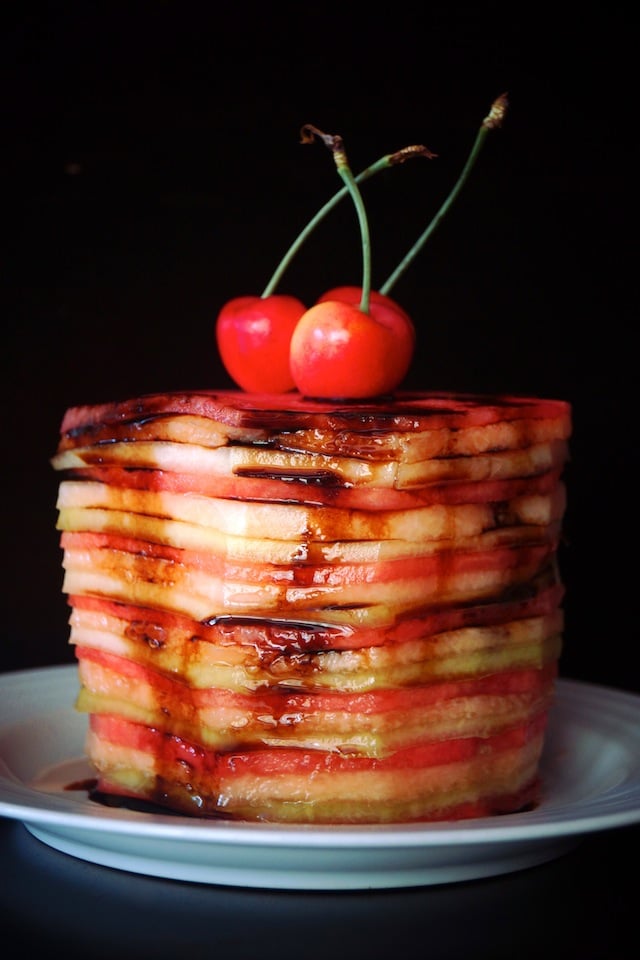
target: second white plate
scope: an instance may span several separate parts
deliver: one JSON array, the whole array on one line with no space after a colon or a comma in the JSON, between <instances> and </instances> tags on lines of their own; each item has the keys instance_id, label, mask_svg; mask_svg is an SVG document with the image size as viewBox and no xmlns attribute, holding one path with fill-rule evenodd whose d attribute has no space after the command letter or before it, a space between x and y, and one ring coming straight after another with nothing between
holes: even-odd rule
<instances>
[{"instance_id":1,"label":"second white plate","mask_svg":"<svg viewBox=\"0 0 640 960\"><path fill-rule=\"evenodd\" d=\"M86 718L72 709L78 683L76 666L60 666L0 675L0 815L21 820L32 834L50 846L75 857L113 868L186 881L266 888L327 890L389 888L449 883L501 874L539 864L561 855L588 833L640 822L640 697L626 692L568 680L559 680L557 701L552 713L543 762L544 798L536 810L501 817L429 824L345 827L236 823L103 807L91 801L84 790L68 791L64 786L92 775L82 755Z\"/></svg>"}]
</instances>

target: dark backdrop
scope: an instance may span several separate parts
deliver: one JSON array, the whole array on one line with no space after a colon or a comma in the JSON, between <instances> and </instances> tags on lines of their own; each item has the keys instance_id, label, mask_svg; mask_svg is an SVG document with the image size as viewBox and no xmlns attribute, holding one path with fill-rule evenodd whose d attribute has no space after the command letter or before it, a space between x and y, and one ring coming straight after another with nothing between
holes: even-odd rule
<instances>
[{"instance_id":1,"label":"dark backdrop","mask_svg":"<svg viewBox=\"0 0 640 960\"><path fill-rule=\"evenodd\" d=\"M121 4L21 4L5 13L2 180L5 190L6 284L3 452L4 609L0 667L5 670L70 661L55 513L57 479L49 465L65 407L161 389L231 386L216 356L213 335L216 314L227 298L262 291L284 251L316 208L341 185L328 152L321 145L300 146L298 133L304 122L343 136L354 172L405 144L424 143L439 156L383 174L364 189L371 223L374 286L380 285L448 194L494 97L508 91L511 106L503 129L490 135L465 191L421 255L393 292L415 319L420 342L407 385L423 389L510 391L570 399L575 417L563 570L568 589L563 672L578 678L639 690L635 617L638 453L635 432L635 267L626 235L635 233L629 213L636 162L637 109L632 104L629 28L620 5L592 3L574 16L558 4L386 4L373 10L369 4L200 4L169 1ZM358 227L354 212L346 203L316 232L279 287L310 302L328 287L361 281Z\"/></svg>"}]
</instances>

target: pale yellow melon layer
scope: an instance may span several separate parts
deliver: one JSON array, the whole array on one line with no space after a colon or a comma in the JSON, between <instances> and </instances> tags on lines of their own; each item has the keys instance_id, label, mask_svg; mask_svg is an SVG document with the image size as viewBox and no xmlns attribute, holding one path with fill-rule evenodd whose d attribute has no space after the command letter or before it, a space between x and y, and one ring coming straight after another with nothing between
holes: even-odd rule
<instances>
[{"instance_id":1,"label":"pale yellow melon layer","mask_svg":"<svg viewBox=\"0 0 640 960\"><path fill-rule=\"evenodd\" d=\"M118 422L84 431L84 435L96 442L102 439L136 441L170 441L213 448L226 445L230 441L248 444L268 441L271 446L281 450L376 460L412 462L434 457L475 455L495 450L517 449L535 444L567 439L570 432L570 415L566 412L555 417L509 420L458 428L443 427L412 432L396 430L364 432L345 429L334 430L324 427L280 431L230 425L197 415L169 415L140 420ZM65 440L63 447L71 446L71 440Z\"/></svg>"},{"instance_id":2,"label":"pale yellow melon layer","mask_svg":"<svg viewBox=\"0 0 640 960\"><path fill-rule=\"evenodd\" d=\"M158 634L102 611L74 608L70 617L70 642L75 645L106 651L153 668L200 689L212 687L243 692L271 686L289 687L295 690L331 689L341 691L355 691L398 687L442 679L486 675L508 669L543 666L560 649L564 615L559 609L546 616L532 617L492 626L461 628L420 639L354 650L329 650L305 654L297 653L262 656L254 644L213 643L197 639L197 627L165 629L159 641Z\"/></svg>"},{"instance_id":3,"label":"pale yellow melon layer","mask_svg":"<svg viewBox=\"0 0 640 960\"><path fill-rule=\"evenodd\" d=\"M269 701L259 696L239 699L217 695L209 699L205 691L155 684L151 680L123 674L105 665L88 660L81 660L78 667L81 686L76 705L81 712L111 714L177 735L218 750L232 750L247 746L283 746L360 753L369 756L384 756L389 752L424 740L452 738L462 736L487 736L537 714L547 703L551 688L549 683L541 692L459 695L434 702L399 703L391 708L383 703L376 709L365 697L361 709L346 709L342 703L320 702L312 696ZM549 643L544 651L548 661L557 654L557 644Z\"/></svg>"},{"instance_id":4,"label":"pale yellow melon layer","mask_svg":"<svg viewBox=\"0 0 640 960\"><path fill-rule=\"evenodd\" d=\"M570 432L570 418L566 415L550 418L528 419L523 430L523 420L505 421L455 429L447 428L419 431L413 433L397 431L383 432L366 437L362 433L345 430L333 431L328 429L298 430L275 436L274 442L279 448L311 453L316 452L378 460L395 460L409 463L434 458L462 456L474 456L496 450L512 450L547 442L567 439Z\"/></svg>"},{"instance_id":5,"label":"pale yellow melon layer","mask_svg":"<svg viewBox=\"0 0 640 960\"><path fill-rule=\"evenodd\" d=\"M560 519L550 519L546 524L534 522L488 529L478 534L452 536L442 523L434 526L431 539L416 539L411 529L412 539L301 540L286 540L269 537L236 536L194 524L109 510L74 508L60 509L57 527L60 531L102 533L134 538L186 550L206 551L221 559L266 564L298 566L303 563L373 563L388 560L426 556L449 550L476 551L521 544L556 541L560 533ZM438 529L441 535L433 538ZM265 529L279 529L271 526Z\"/></svg>"},{"instance_id":6,"label":"pale yellow melon layer","mask_svg":"<svg viewBox=\"0 0 640 960\"><path fill-rule=\"evenodd\" d=\"M567 443L563 440L554 440L520 449L466 456L435 458L408 463L396 461L378 462L353 458L282 451L257 447L228 446L214 449L190 444L181 444L164 441L115 442L99 447L88 446L64 451L52 458L52 466L58 470L97 465L117 465L155 469L212 477L238 475L249 471L262 472L270 476L285 475L324 474L334 476L340 483L402 489L432 483L454 480L474 481L511 478L538 474L559 466L567 460Z\"/></svg>"},{"instance_id":7,"label":"pale yellow melon layer","mask_svg":"<svg viewBox=\"0 0 640 960\"><path fill-rule=\"evenodd\" d=\"M439 816L450 807L483 799L516 794L535 781L543 743L541 734L523 746L455 763L405 771L400 776L397 771L337 772L315 775L311 781L307 775L255 776L224 778L216 782L192 782L192 772L179 767L160 783L172 805L183 812L216 814L239 819L299 823L372 823L399 822ZM112 788L155 802L158 796L157 758L143 752L99 740L93 733L88 733L86 749L95 767Z\"/></svg>"},{"instance_id":8,"label":"pale yellow melon layer","mask_svg":"<svg viewBox=\"0 0 640 960\"><path fill-rule=\"evenodd\" d=\"M59 512L58 528L62 530L106 530L182 547L197 547L195 528L202 527L202 546L216 549L216 534L271 540L339 541L348 535L348 540L399 540L420 542L443 538L474 537L498 527L548 524L561 518L565 508L564 487L559 483L557 490L548 495L520 496L499 504L437 504L409 510L358 511L298 504L245 502L204 496L122 488L88 481L64 481L60 486L57 504ZM205 539L210 530L215 535L209 540Z\"/></svg>"},{"instance_id":9,"label":"pale yellow melon layer","mask_svg":"<svg viewBox=\"0 0 640 960\"><path fill-rule=\"evenodd\" d=\"M246 614L276 615L323 620L329 616L332 622L365 625L374 625L393 621L397 615L434 604L469 603L475 600L498 596L503 590L531 580L541 570L538 560L528 560L512 567L455 572L443 577L443 571L430 572L424 576L401 577L383 582L342 583L301 586L284 583L235 581L162 559L106 549L98 550L66 549L63 560L64 571L63 591L68 594L84 594L107 597L142 606L173 611L202 622L223 613L239 615Z\"/></svg>"}]
</instances>

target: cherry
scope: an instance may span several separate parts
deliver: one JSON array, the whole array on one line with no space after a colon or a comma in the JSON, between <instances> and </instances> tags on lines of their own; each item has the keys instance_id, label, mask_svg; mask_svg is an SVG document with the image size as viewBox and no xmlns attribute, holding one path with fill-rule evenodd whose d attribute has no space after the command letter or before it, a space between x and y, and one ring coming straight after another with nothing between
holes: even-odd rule
<instances>
[{"instance_id":1,"label":"cherry","mask_svg":"<svg viewBox=\"0 0 640 960\"><path fill-rule=\"evenodd\" d=\"M302 142L310 142L319 137L332 149L336 166L345 184L315 215L289 249L262 295L235 298L222 307L215 327L219 352L227 371L241 388L253 392L287 392L295 387L302 393L319 397L365 398L394 391L406 374L415 348L415 329L407 313L387 295L432 234L463 187L483 145L488 132L501 126L508 104L505 93L493 102L490 113L484 118L470 154L458 181L424 232L378 291L371 290L368 224L357 183L386 168L402 163L411 156L435 157L426 147L410 147L379 159L356 178L351 174L340 136L329 136L308 124L302 130ZM348 192L353 199L360 223L363 257L362 287L337 287L322 295L309 311L296 297L278 296L274 292L282 274L311 231Z\"/></svg>"},{"instance_id":2,"label":"cherry","mask_svg":"<svg viewBox=\"0 0 640 960\"><path fill-rule=\"evenodd\" d=\"M291 341L290 360L291 371L298 391L303 395L320 398L365 399L387 394L396 389L406 374L411 361L415 344L415 331L407 314L386 296L372 295L370 279L371 272L370 243L367 216L357 184L351 172L341 137L325 134L308 124L303 130L303 136L320 138L332 151L337 170L348 188L354 202L360 226L363 267L363 282L360 288L339 288L339 295L347 299L322 299L300 317Z\"/></svg>"},{"instance_id":3,"label":"cherry","mask_svg":"<svg viewBox=\"0 0 640 960\"><path fill-rule=\"evenodd\" d=\"M404 378L410 366L415 344L415 331L410 319L402 310L393 309L372 296L368 314L353 302L323 299L304 313L294 331L291 343L290 364L294 381L300 393L308 397L364 399L392 393Z\"/></svg>"},{"instance_id":4,"label":"cherry","mask_svg":"<svg viewBox=\"0 0 640 960\"><path fill-rule=\"evenodd\" d=\"M306 305L294 296L272 294L267 296L244 296L235 298L225 303L218 316L216 326L216 337L219 354L228 373L240 388L248 392L286 393L295 387L290 369L289 356L291 337L300 317L306 312Z\"/></svg>"},{"instance_id":5,"label":"cherry","mask_svg":"<svg viewBox=\"0 0 640 960\"><path fill-rule=\"evenodd\" d=\"M317 299L316 303L319 303L331 300L336 300L357 305L361 303L363 291L362 287L345 285L333 288L323 294ZM412 323L406 311L394 300L388 296L372 289L369 295L370 303L385 307L392 312L400 315L402 319L412 325Z\"/></svg>"},{"instance_id":6,"label":"cherry","mask_svg":"<svg viewBox=\"0 0 640 960\"><path fill-rule=\"evenodd\" d=\"M298 319L306 311L306 306L297 298L274 294L283 274L309 235L327 215L349 192L349 187L343 186L316 213L299 234L282 259L261 296L249 296L234 298L222 307L216 322L216 339L219 353L227 372L243 390L255 392L288 392L295 386L289 368L289 356L291 335ZM434 158L436 155L423 145L412 145L382 157L362 171L356 178L357 182L363 182L379 172L402 164L414 157Z\"/></svg>"}]
</instances>

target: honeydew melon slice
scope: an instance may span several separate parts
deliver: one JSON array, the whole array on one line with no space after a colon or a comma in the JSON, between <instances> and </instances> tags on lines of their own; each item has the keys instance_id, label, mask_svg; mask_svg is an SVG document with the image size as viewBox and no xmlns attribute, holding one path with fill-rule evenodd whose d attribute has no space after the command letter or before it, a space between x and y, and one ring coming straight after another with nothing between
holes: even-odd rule
<instances>
[{"instance_id":1,"label":"honeydew melon slice","mask_svg":"<svg viewBox=\"0 0 640 960\"><path fill-rule=\"evenodd\" d=\"M69 642L75 646L105 651L153 668L197 688L213 687L241 691L272 687L311 690L326 688L344 691L358 691L424 683L432 680L492 673L516 667L539 667L560 655L563 613L558 609L546 615L484 626L466 627L404 642L350 650L327 650L308 653L281 653L277 656L259 653L254 646L211 642L197 637L197 625L191 623L191 629L161 630L139 620L134 624L103 609L76 607L71 612Z\"/></svg>"},{"instance_id":2,"label":"honeydew melon slice","mask_svg":"<svg viewBox=\"0 0 640 960\"><path fill-rule=\"evenodd\" d=\"M344 484L385 488L407 489L433 483L505 479L539 474L555 468L568 457L566 441L552 441L517 450L501 451L474 456L436 458L410 463L394 461L373 462L353 458L325 456L321 454L291 453L264 448L235 446L212 449L195 445L156 441L131 443L120 441L109 444L75 448L56 454L51 461L53 468L61 471L90 466L119 465L128 468L140 468L214 477L247 476L315 482L326 485Z\"/></svg>"},{"instance_id":3,"label":"honeydew melon slice","mask_svg":"<svg viewBox=\"0 0 640 960\"><path fill-rule=\"evenodd\" d=\"M262 690L246 693L217 688L195 688L139 663L93 648L77 647L78 669L81 686L76 705L81 712L119 715L128 720L150 726L216 750L236 750L254 746L289 747L326 750L380 757L426 740L450 739L462 736L487 736L524 720L548 705L555 669L554 661L545 668L513 671L477 678L362 692Z\"/></svg>"},{"instance_id":4,"label":"honeydew melon slice","mask_svg":"<svg viewBox=\"0 0 640 960\"><path fill-rule=\"evenodd\" d=\"M157 650L171 644L176 637L198 644L202 641L216 647L246 650L232 655L234 662L243 662L246 656L254 658L254 664L264 668L281 657L304 657L325 651L348 651L371 647L389 646L393 649L405 644L449 634L456 636L467 628L499 628L515 621L556 617L561 608L565 587L557 580L543 575L523 586L520 596L515 590L507 597L456 607L435 607L395 622L369 628L309 620L273 617L265 618L248 616L232 617L224 615L200 622L169 611L132 605L102 597L76 594L67 597L73 616L77 613L91 615L95 624L108 623L111 618L121 622L128 638ZM446 655L461 652L455 645Z\"/></svg>"},{"instance_id":5,"label":"honeydew melon slice","mask_svg":"<svg viewBox=\"0 0 640 960\"><path fill-rule=\"evenodd\" d=\"M391 460L408 463L435 457L475 455L492 451L520 448L543 442L568 439L570 431L570 419L566 410L554 417L505 421L452 429L447 427L411 432L376 430L361 432L326 427L269 432L265 429L232 427L201 416L179 415L160 416L113 423L98 423L62 436L59 450L116 441L170 441L218 448L231 443L248 445L268 443L270 448L299 453L311 453L368 460Z\"/></svg>"},{"instance_id":6,"label":"honeydew melon slice","mask_svg":"<svg viewBox=\"0 0 640 960\"><path fill-rule=\"evenodd\" d=\"M61 435L58 449L63 450L78 446L103 444L114 440L139 441L166 441L195 444L207 447L220 447L232 442L241 441L248 444L262 442L269 438L266 429L235 427L231 425L218 423L210 418L185 414L180 415L154 416L119 422L99 422L78 428L71 433Z\"/></svg>"},{"instance_id":7,"label":"honeydew melon slice","mask_svg":"<svg viewBox=\"0 0 640 960\"><path fill-rule=\"evenodd\" d=\"M514 545L556 542L560 532L560 520L544 524L526 524L489 530L474 536L458 536L454 539L409 540L393 539L388 540L290 541L230 535L208 528L178 521L171 521L108 510L64 508L59 513L57 529L66 532L110 534L168 546L189 551L208 552L222 559L274 565L369 563L422 556L451 550L474 551Z\"/></svg>"},{"instance_id":8,"label":"honeydew melon slice","mask_svg":"<svg viewBox=\"0 0 640 960\"><path fill-rule=\"evenodd\" d=\"M485 816L519 809L538 800L539 783L537 771L543 744L545 712L530 721L488 738L468 738L425 745L394 754L384 760L297 749L256 750L211 755L195 745L119 717L92 715L86 747L98 775L97 791L144 799L190 815L297 823L383 823Z\"/></svg>"},{"instance_id":9,"label":"honeydew melon slice","mask_svg":"<svg viewBox=\"0 0 640 960\"><path fill-rule=\"evenodd\" d=\"M158 545L89 534L63 534L63 592L70 594L91 594L186 614L196 620L205 620L221 614L252 614L315 618L350 623L378 622L379 615L395 617L437 603L469 602L491 597L535 577L551 563L555 549L554 543L508 547L470 553L450 552L415 558L360 564L304 565L293 567L228 562L207 553L181 551Z\"/></svg>"},{"instance_id":10,"label":"honeydew melon slice","mask_svg":"<svg viewBox=\"0 0 640 960\"><path fill-rule=\"evenodd\" d=\"M562 465L560 461L550 470L532 476L480 481L445 482L401 491L394 488L339 486L283 478L240 476L220 477L124 467L116 465L106 466L76 467L66 472L67 476L117 487L239 500L305 504L346 509L377 510L399 510L438 504L494 503L507 501L522 495L546 495L555 491L561 481Z\"/></svg>"},{"instance_id":11,"label":"honeydew melon slice","mask_svg":"<svg viewBox=\"0 0 640 960\"><path fill-rule=\"evenodd\" d=\"M89 481L64 481L60 484L57 502L58 529L93 530L105 529L158 542L167 542L177 546L194 546L179 540L194 534L192 528L196 526L235 537L285 541L321 541L402 540L413 542L476 536L491 529L521 525L546 525L561 518L565 509L565 487L561 484L550 494L525 495L497 504L438 504L405 510L357 511L325 506L319 507L306 504L251 502L168 492L114 487ZM179 524L186 524L188 529L180 534Z\"/></svg>"}]
</instances>

